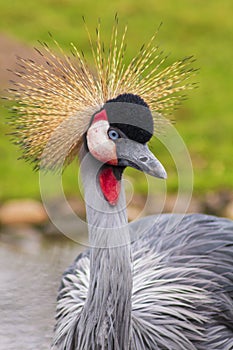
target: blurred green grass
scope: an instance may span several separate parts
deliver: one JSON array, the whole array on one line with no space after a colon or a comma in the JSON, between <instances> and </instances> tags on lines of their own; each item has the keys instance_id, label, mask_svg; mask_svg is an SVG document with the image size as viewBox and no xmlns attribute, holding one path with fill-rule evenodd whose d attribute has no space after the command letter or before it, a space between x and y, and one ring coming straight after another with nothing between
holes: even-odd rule
<instances>
[{"instance_id":1,"label":"blurred green grass","mask_svg":"<svg viewBox=\"0 0 233 350\"><path fill-rule=\"evenodd\" d=\"M189 98L175 114L177 129L183 138L189 150L193 163L195 180L194 185L194 193L203 193L207 191L224 189L231 190L233 186L233 159L232 155L233 135L233 120L232 116L233 104L232 94L233 68L232 60L233 52L232 46L233 28L232 18L233 14L233 2L229 0L208 0L204 1L198 0L166 0L162 1L146 0L137 2L134 0L102 1L58 0L25 1L13 0L6 1L0 0L0 32L16 38L20 41L33 46L37 45L37 40L49 41L48 31L52 32L62 47L67 51L70 42L74 42L85 51L89 51L87 37L83 26L82 15L85 15L89 29L93 34L99 17L102 19L103 39L109 38L114 16L117 11L120 19L120 26L128 22L129 28L127 39L128 47L127 53L129 58L136 53L143 43L148 40L161 22L164 22L158 36L158 43L166 53L171 53L167 61L168 64L177 59L193 54L198 61L194 64L201 69L195 80L199 82L199 88L188 93ZM31 167L22 160L15 161L21 155L16 147L9 142L9 138L5 134L10 130L5 123L6 109L0 106L1 117L0 122L1 131L0 148L1 159L0 166L0 199L30 196L39 198L38 174L31 171ZM153 149L168 171L169 176L167 184L169 191L175 191L177 187L177 178L174 165L169 154L156 140L153 145ZM67 193L71 194L76 186L76 179L73 174L74 165L64 174L64 186ZM137 172L129 170L128 174L135 182L136 190L143 193L145 190L144 177Z\"/></svg>"}]
</instances>

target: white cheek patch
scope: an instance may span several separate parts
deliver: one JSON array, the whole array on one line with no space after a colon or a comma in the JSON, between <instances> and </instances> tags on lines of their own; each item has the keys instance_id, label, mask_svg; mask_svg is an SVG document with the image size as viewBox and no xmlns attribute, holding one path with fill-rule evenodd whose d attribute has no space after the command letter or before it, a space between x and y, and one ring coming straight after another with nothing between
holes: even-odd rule
<instances>
[{"instance_id":1,"label":"white cheek patch","mask_svg":"<svg viewBox=\"0 0 233 350\"><path fill-rule=\"evenodd\" d=\"M115 165L118 163L115 143L111 140L109 138L107 133L110 126L106 118L106 112L104 115L102 110L99 115L103 114L103 118L101 118L97 115L94 119L92 124L87 132L87 144L90 152L95 158L104 163Z\"/></svg>"}]
</instances>

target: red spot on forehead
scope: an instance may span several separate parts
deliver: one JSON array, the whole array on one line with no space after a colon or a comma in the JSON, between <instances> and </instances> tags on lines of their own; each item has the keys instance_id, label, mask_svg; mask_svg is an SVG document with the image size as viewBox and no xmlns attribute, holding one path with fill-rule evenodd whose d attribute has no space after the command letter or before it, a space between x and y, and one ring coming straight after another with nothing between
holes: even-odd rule
<instances>
[{"instance_id":1,"label":"red spot on forehead","mask_svg":"<svg viewBox=\"0 0 233 350\"><path fill-rule=\"evenodd\" d=\"M102 110L96 114L95 115L93 121L93 123L95 123L99 121L104 120L108 121L107 113L106 112L104 108L103 110Z\"/></svg>"},{"instance_id":2,"label":"red spot on forehead","mask_svg":"<svg viewBox=\"0 0 233 350\"><path fill-rule=\"evenodd\" d=\"M115 205L117 202L119 197L120 191L120 181L116 179L112 168L110 166L109 168L105 168L101 170L99 177L99 181L102 192L105 198L111 205Z\"/></svg>"}]
</instances>

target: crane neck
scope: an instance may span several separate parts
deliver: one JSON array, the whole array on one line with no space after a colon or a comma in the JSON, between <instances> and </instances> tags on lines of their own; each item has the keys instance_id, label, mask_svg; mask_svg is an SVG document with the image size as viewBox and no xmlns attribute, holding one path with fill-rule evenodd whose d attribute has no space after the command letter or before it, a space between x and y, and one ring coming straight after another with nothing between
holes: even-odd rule
<instances>
[{"instance_id":1,"label":"crane neck","mask_svg":"<svg viewBox=\"0 0 233 350\"><path fill-rule=\"evenodd\" d=\"M131 299L132 287L131 260L130 239L126 207L125 195L123 185L120 181L120 194L116 205L110 205L101 192L98 177L99 170L102 165L88 154L83 158L81 169L84 188L89 235L90 253L90 281L87 300L84 309L89 314L85 316L87 322L90 326L90 332L96 332L95 337L103 348L109 346L117 350L129 348L131 329Z\"/></svg>"}]
</instances>

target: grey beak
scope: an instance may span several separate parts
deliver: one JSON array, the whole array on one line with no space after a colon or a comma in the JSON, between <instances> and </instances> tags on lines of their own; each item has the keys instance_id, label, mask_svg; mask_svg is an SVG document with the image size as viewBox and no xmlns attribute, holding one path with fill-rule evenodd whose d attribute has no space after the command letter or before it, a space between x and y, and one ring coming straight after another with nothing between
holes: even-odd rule
<instances>
[{"instance_id":1,"label":"grey beak","mask_svg":"<svg viewBox=\"0 0 233 350\"><path fill-rule=\"evenodd\" d=\"M167 175L165 169L159 161L152 153L149 149L147 145L139 143L129 139L121 138L116 141L116 146L118 161L119 166L130 166L137 169L142 171L152 176L164 179L166 179Z\"/></svg>"}]
</instances>

